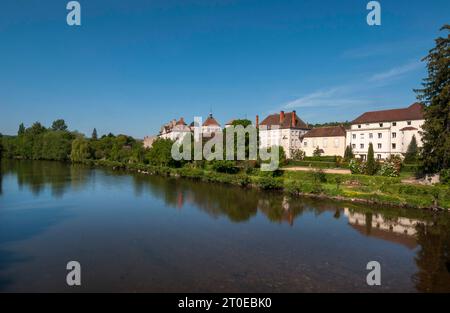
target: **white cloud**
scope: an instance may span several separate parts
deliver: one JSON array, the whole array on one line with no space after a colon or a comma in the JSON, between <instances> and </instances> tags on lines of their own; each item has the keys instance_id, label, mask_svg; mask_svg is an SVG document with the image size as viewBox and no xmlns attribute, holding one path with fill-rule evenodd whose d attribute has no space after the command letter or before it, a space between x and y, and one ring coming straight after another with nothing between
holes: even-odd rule
<instances>
[{"instance_id":1,"label":"white cloud","mask_svg":"<svg viewBox=\"0 0 450 313\"><path fill-rule=\"evenodd\" d=\"M421 62L415 61L414 61L401 66L398 66L384 72L373 74L369 79L369 81L374 82L386 80L389 80L401 77L406 74L410 72L414 71L418 69L422 66Z\"/></svg>"}]
</instances>

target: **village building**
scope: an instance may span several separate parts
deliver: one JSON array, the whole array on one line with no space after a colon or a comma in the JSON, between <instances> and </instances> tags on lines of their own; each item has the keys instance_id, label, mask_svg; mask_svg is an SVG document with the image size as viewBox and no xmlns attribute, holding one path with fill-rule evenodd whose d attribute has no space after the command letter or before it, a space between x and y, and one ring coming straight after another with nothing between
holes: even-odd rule
<instances>
[{"instance_id":1,"label":"village building","mask_svg":"<svg viewBox=\"0 0 450 313\"><path fill-rule=\"evenodd\" d=\"M205 121L202 126L202 131L203 137L210 137L217 133L222 132L222 129L220 125L217 121L213 116L211 112L208 117Z\"/></svg>"},{"instance_id":2,"label":"village building","mask_svg":"<svg viewBox=\"0 0 450 313\"><path fill-rule=\"evenodd\" d=\"M372 143L376 159L385 159L392 155L400 155L405 154L413 136L415 136L418 147L422 146L422 142L420 133L424 122L423 105L419 103L415 103L406 108L368 112L361 115L351 122L351 128L347 130L346 142L352 147L354 155L365 160L368 152L369 144Z\"/></svg>"},{"instance_id":3,"label":"village building","mask_svg":"<svg viewBox=\"0 0 450 313\"><path fill-rule=\"evenodd\" d=\"M143 142L143 147L146 149L148 149L152 147L153 143L158 137L156 136L145 136Z\"/></svg>"},{"instance_id":4,"label":"village building","mask_svg":"<svg viewBox=\"0 0 450 313\"><path fill-rule=\"evenodd\" d=\"M259 127L260 148L265 148L273 146L279 146L283 147L287 158L290 158L294 150L301 149L301 139L309 129L308 125L299 118L294 109L294 111L286 113L282 111L276 114L272 114L268 116L258 125L258 121L256 126Z\"/></svg>"},{"instance_id":5,"label":"village building","mask_svg":"<svg viewBox=\"0 0 450 313\"><path fill-rule=\"evenodd\" d=\"M320 149L321 155L328 156L344 156L346 145L346 129L342 126L335 126L331 127L322 127L314 128L307 132L303 137L302 146L302 150L305 152L305 156L313 156L316 149Z\"/></svg>"},{"instance_id":6,"label":"village building","mask_svg":"<svg viewBox=\"0 0 450 313\"><path fill-rule=\"evenodd\" d=\"M186 124L183 117L181 117L177 122L175 119L166 124L162 126L159 134L158 137L164 139L176 140L183 137L191 132L191 131L190 127Z\"/></svg>"}]
</instances>

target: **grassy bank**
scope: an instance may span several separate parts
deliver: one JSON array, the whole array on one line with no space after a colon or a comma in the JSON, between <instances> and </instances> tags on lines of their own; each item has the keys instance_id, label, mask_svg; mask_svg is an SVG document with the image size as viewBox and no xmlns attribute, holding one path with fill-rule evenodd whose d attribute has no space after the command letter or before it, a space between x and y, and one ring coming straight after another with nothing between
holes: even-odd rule
<instances>
[{"instance_id":1,"label":"grassy bank","mask_svg":"<svg viewBox=\"0 0 450 313\"><path fill-rule=\"evenodd\" d=\"M377 176L332 174L327 174L319 171L301 172L285 172L281 171L271 172L261 172L255 169L246 173L229 174L217 172L213 170L189 167L174 168L148 165L137 163L128 163L100 160L85 160L83 164L133 171L145 174L177 177L181 177L215 183L222 183L246 187L253 187L268 190L280 190L294 195L327 198L365 203L385 205L401 207L422 208L428 209L437 207L445 209L450 209L450 187L442 185L432 186L412 185L402 183L400 178L394 178Z\"/></svg>"}]
</instances>

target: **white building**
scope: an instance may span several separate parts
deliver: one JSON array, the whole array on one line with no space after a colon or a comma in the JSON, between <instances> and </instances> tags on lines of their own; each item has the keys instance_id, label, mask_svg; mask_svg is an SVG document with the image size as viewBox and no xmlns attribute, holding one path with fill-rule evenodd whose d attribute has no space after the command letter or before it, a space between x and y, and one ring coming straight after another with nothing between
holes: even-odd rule
<instances>
[{"instance_id":1,"label":"white building","mask_svg":"<svg viewBox=\"0 0 450 313\"><path fill-rule=\"evenodd\" d=\"M302 145L302 150L305 152L305 156L313 156L314 152L317 148L321 151L321 155L328 156L344 156L346 145L346 129L342 126L334 126L332 127L324 127L314 128L309 131L304 135Z\"/></svg>"},{"instance_id":2,"label":"white building","mask_svg":"<svg viewBox=\"0 0 450 313\"><path fill-rule=\"evenodd\" d=\"M273 146L282 146L286 154L287 159L291 157L293 151L301 149L301 138L309 129L306 123L304 123L296 114L296 110L288 113L282 111L278 114L274 114L267 116L258 126L258 121L256 126L259 127L260 148L265 148Z\"/></svg>"},{"instance_id":3,"label":"white building","mask_svg":"<svg viewBox=\"0 0 450 313\"><path fill-rule=\"evenodd\" d=\"M208 117L205 121L202 126L202 133L203 137L210 137L214 134L217 133L222 132L222 129L220 125L213 117L212 113L210 113Z\"/></svg>"},{"instance_id":4,"label":"white building","mask_svg":"<svg viewBox=\"0 0 450 313\"><path fill-rule=\"evenodd\" d=\"M169 139L174 141L190 133L191 131L190 127L186 124L183 117L181 117L177 122L175 119L166 124L162 126L159 134L158 137L164 139Z\"/></svg>"},{"instance_id":5,"label":"white building","mask_svg":"<svg viewBox=\"0 0 450 313\"><path fill-rule=\"evenodd\" d=\"M351 122L351 128L347 130L346 143L352 147L354 155L366 160L370 142L373 144L375 158L380 159L384 159L388 157L392 154L405 154L413 136L415 136L419 147L422 146L422 142L420 132L424 123L423 110L423 104L416 103L406 108L368 112L363 114Z\"/></svg>"}]
</instances>

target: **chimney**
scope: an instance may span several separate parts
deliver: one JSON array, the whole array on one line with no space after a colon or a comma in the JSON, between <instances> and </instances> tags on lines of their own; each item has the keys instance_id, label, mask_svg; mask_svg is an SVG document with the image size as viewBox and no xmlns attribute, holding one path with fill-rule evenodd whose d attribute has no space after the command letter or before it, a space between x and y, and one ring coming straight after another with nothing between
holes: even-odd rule
<instances>
[{"instance_id":1,"label":"chimney","mask_svg":"<svg viewBox=\"0 0 450 313\"><path fill-rule=\"evenodd\" d=\"M294 109L291 114L291 127L295 127L296 123L296 112Z\"/></svg>"},{"instance_id":2,"label":"chimney","mask_svg":"<svg viewBox=\"0 0 450 313\"><path fill-rule=\"evenodd\" d=\"M255 125L257 129L259 126L259 115L256 115L256 125Z\"/></svg>"},{"instance_id":3,"label":"chimney","mask_svg":"<svg viewBox=\"0 0 450 313\"><path fill-rule=\"evenodd\" d=\"M280 111L280 127L282 125L284 121L285 115L284 111Z\"/></svg>"}]
</instances>

